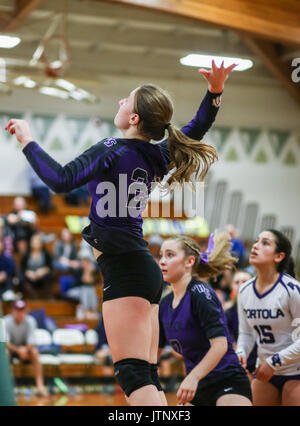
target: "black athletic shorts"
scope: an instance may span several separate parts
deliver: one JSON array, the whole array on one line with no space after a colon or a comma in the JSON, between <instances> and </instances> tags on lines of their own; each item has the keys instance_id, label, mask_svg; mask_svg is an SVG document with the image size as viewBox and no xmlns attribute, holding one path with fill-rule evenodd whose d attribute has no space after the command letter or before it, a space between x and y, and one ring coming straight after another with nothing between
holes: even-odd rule
<instances>
[{"instance_id":1,"label":"black athletic shorts","mask_svg":"<svg viewBox=\"0 0 300 426\"><path fill-rule=\"evenodd\" d=\"M98 257L97 260L104 278L103 291L103 302L119 298L132 296L144 298L152 304L158 304L161 297L163 285L163 277L160 268L149 251L140 250L122 254L103 254Z\"/></svg>"},{"instance_id":2,"label":"black athletic shorts","mask_svg":"<svg viewBox=\"0 0 300 426\"><path fill-rule=\"evenodd\" d=\"M252 397L251 386L248 378L246 373L241 372L237 372L225 378L219 380L209 385L205 386L201 386L201 381L200 381L194 398L189 403L196 406L215 406L219 398L225 395L234 394L243 396L247 398L252 402Z\"/></svg>"}]
</instances>

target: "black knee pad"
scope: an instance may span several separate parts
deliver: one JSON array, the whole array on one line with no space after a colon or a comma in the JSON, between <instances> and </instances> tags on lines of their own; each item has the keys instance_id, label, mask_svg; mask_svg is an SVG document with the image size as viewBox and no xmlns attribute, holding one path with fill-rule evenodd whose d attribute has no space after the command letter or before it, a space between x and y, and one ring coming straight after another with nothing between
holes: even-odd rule
<instances>
[{"instance_id":1,"label":"black knee pad","mask_svg":"<svg viewBox=\"0 0 300 426\"><path fill-rule=\"evenodd\" d=\"M159 377L158 374L158 364L150 364L150 367L151 377L154 383L154 384L158 390L159 391L163 391L163 389L160 383Z\"/></svg>"},{"instance_id":2,"label":"black knee pad","mask_svg":"<svg viewBox=\"0 0 300 426\"><path fill-rule=\"evenodd\" d=\"M147 361L138 359L131 358L127 358L119 361L114 364L115 370L115 376L117 381L125 393L127 397L134 391L144 386L150 385L154 385L154 383L151 376L150 365Z\"/></svg>"}]
</instances>

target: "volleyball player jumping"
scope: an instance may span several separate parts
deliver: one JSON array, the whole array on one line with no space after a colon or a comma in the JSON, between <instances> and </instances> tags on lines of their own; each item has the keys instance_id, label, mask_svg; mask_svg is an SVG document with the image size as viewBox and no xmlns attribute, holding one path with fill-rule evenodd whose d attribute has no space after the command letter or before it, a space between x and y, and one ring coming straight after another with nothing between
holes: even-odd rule
<instances>
[{"instance_id":1,"label":"volleyball player jumping","mask_svg":"<svg viewBox=\"0 0 300 426\"><path fill-rule=\"evenodd\" d=\"M151 364L156 361L157 353L151 354L151 348L158 339L158 308L162 287L162 277L160 269L149 252L142 230L142 212L146 207L152 181L163 179L170 169L176 168L168 183L189 181L192 172L200 173L203 179L211 164L217 159L217 153L213 147L200 141L215 119L225 80L235 65L225 68L222 64L219 68L213 63L212 70L199 70L209 82L209 89L194 119L180 131L170 123L173 113L172 103L162 89L149 84L138 87L125 98L119 101L119 109L114 120L115 126L121 130L123 138L108 138L96 144L73 161L63 167L47 154L33 139L27 121L11 119L5 129L15 135L23 147L23 152L33 168L43 181L55 192L67 192L86 183L92 199L89 217L90 225L83 230L82 236L93 248L104 278L103 314L106 332L115 367L116 378L127 396L131 405L160 405L164 402L157 388L156 373L151 371ZM162 140L167 129L169 138L156 146L149 140Z\"/></svg>"}]
</instances>

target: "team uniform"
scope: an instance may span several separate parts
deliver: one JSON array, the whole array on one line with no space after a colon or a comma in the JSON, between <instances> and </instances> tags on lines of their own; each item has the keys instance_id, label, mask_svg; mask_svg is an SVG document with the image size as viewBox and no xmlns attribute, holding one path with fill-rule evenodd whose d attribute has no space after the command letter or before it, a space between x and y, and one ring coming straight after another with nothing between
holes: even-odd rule
<instances>
[{"instance_id":1,"label":"team uniform","mask_svg":"<svg viewBox=\"0 0 300 426\"><path fill-rule=\"evenodd\" d=\"M300 380L300 338L299 329L295 328L300 325L300 284L298 281L287 274L281 273L277 281L269 291L261 295L257 291L255 285L256 281L256 277L250 280L241 287L238 298L239 326L239 335L237 347L237 353L247 356L256 340L258 347L258 359L260 362L264 360L275 370L273 377L269 381L281 391L285 382L289 380Z\"/></svg>"},{"instance_id":2,"label":"team uniform","mask_svg":"<svg viewBox=\"0 0 300 426\"><path fill-rule=\"evenodd\" d=\"M98 260L104 279L104 292L103 301L129 296L143 297L153 303L158 303L161 296L163 279L160 269L149 252L148 245L143 237L142 224L142 212L146 208L151 185L156 177L162 178L167 174L170 161L167 139L155 145L139 139L107 138L97 143L74 160L63 167L53 159L35 142L31 142L22 150L27 159L40 178L55 192L67 192L86 183L92 200L89 216L90 224L82 231L82 236L90 245L103 253ZM189 137L200 140L214 122L218 110L220 95L207 92L194 118L181 130Z\"/></svg>"},{"instance_id":3,"label":"team uniform","mask_svg":"<svg viewBox=\"0 0 300 426\"><path fill-rule=\"evenodd\" d=\"M220 301L212 288L207 284L192 278L181 301L175 309L172 307L173 293L168 294L161 302L159 311L160 331L160 341L159 346L164 347L168 342L174 350L183 356L187 375L205 357L210 347L210 339L225 337L229 345L226 353L215 368L199 382L195 396L190 404L200 406L215 406L217 401L221 396L229 394L238 394L252 400L250 384L246 374L240 364L237 356L234 352L223 309Z\"/></svg>"}]
</instances>

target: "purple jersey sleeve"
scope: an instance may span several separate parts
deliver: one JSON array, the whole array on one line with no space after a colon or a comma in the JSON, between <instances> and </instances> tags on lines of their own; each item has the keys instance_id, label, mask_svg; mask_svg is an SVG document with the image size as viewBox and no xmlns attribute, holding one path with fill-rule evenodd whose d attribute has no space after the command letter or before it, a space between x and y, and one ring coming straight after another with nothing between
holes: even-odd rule
<instances>
[{"instance_id":1,"label":"purple jersey sleeve","mask_svg":"<svg viewBox=\"0 0 300 426\"><path fill-rule=\"evenodd\" d=\"M73 189L81 186L85 184L95 177L101 178L102 174L108 169L115 159L119 157L127 147L119 146L115 139L106 139L94 145L74 160L63 166L58 163L35 142L31 142L22 150L34 170L43 181L55 192L67 192Z\"/></svg>"},{"instance_id":2,"label":"purple jersey sleeve","mask_svg":"<svg viewBox=\"0 0 300 426\"><path fill-rule=\"evenodd\" d=\"M213 339L219 337L227 337L224 325L224 313L222 308L212 293L207 286L200 284L193 287L191 291L192 294L191 301L192 312L199 322L199 323L205 331L207 339Z\"/></svg>"},{"instance_id":3,"label":"purple jersey sleeve","mask_svg":"<svg viewBox=\"0 0 300 426\"><path fill-rule=\"evenodd\" d=\"M215 120L217 114L219 109L220 101L220 97L222 93L212 93L209 90L202 101L200 106L192 120L185 126L180 130L189 137L196 140L201 140L206 133L210 128ZM170 162L170 155L168 147L168 139L166 139L157 145L161 146L160 147L165 158L168 164Z\"/></svg>"}]
</instances>

